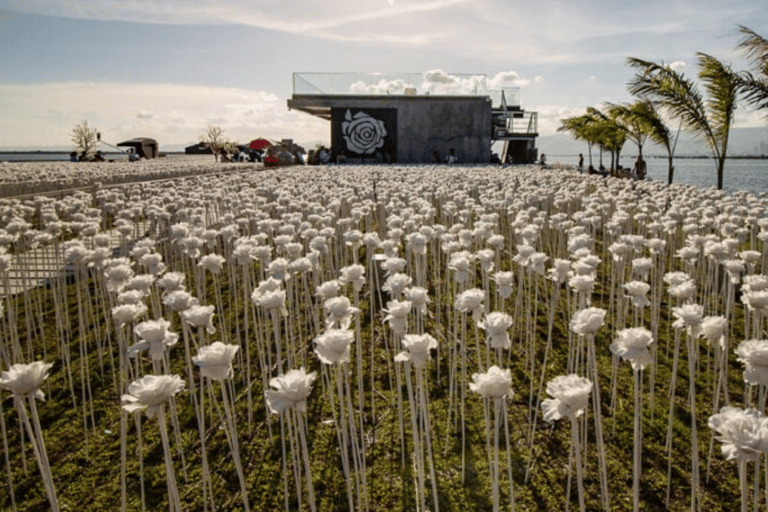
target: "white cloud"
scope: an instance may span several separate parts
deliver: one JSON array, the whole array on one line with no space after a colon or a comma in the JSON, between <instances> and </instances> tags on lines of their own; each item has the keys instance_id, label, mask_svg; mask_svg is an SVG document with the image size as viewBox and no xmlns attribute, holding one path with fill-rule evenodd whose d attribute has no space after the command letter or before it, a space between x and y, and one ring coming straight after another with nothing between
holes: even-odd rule
<instances>
[{"instance_id":1,"label":"white cloud","mask_svg":"<svg viewBox=\"0 0 768 512\"><path fill-rule=\"evenodd\" d=\"M679 71L685 68L686 67L686 63L682 61L674 61L669 65L671 69L675 71Z\"/></svg>"},{"instance_id":2,"label":"white cloud","mask_svg":"<svg viewBox=\"0 0 768 512\"><path fill-rule=\"evenodd\" d=\"M242 142L261 136L275 139L293 138L299 141L328 140L330 129L327 122L304 113L288 110L285 100L266 92L234 88L161 84L67 82L43 84L0 84L0 140L15 140L14 144L41 146L69 144L69 134L73 126L84 119L100 130L104 141L111 143L139 136L155 137L161 144L173 145L196 141L208 124L220 125L230 139Z\"/></svg>"}]
</instances>

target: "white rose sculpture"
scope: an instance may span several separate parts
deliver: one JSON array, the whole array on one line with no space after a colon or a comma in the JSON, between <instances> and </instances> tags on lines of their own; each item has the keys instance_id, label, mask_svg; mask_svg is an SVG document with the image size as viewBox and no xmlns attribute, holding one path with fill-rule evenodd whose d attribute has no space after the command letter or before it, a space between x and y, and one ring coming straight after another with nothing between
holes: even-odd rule
<instances>
[{"instance_id":1,"label":"white rose sculpture","mask_svg":"<svg viewBox=\"0 0 768 512\"><path fill-rule=\"evenodd\" d=\"M349 110L346 111L345 118L341 125L343 138L349 151L363 155L371 155L378 149L383 147L387 133L384 122L376 119L361 111L357 113L353 116Z\"/></svg>"}]
</instances>

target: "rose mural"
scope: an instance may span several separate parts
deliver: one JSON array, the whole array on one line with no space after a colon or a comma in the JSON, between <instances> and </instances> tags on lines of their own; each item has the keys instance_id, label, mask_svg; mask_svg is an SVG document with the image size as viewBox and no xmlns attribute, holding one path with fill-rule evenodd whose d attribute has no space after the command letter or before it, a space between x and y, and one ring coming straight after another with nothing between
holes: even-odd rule
<instances>
[{"instance_id":1,"label":"rose mural","mask_svg":"<svg viewBox=\"0 0 768 512\"><path fill-rule=\"evenodd\" d=\"M389 108L373 108L333 107L332 112L332 149L335 156L343 156L348 163L375 162L392 162L397 156L397 109Z\"/></svg>"},{"instance_id":2,"label":"rose mural","mask_svg":"<svg viewBox=\"0 0 768 512\"><path fill-rule=\"evenodd\" d=\"M342 131L342 136L346 143L347 149L355 153L365 155L373 154L377 149L381 149L384 145L387 132L384 122L374 118L364 112L360 111L353 116L348 108L345 115L345 121L341 123Z\"/></svg>"}]
</instances>

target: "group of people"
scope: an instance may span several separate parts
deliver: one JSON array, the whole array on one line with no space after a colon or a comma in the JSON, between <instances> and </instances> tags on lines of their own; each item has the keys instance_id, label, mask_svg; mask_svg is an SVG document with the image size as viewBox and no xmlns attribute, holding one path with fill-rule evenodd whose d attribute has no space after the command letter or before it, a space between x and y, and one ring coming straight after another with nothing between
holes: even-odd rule
<instances>
[{"instance_id":1,"label":"group of people","mask_svg":"<svg viewBox=\"0 0 768 512\"><path fill-rule=\"evenodd\" d=\"M440 155L437 151L433 151L433 163L440 163L455 164L459 162L458 156L456 154L455 148L451 147L449 153L444 160L440 157Z\"/></svg>"},{"instance_id":2,"label":"group of people","mask_svg":"<svg viewBox=\"0 0 768 512\"><path fill-rule=\"evenodd\" d=\"M645 180L647 173L647 165L641 154L639 154L631 170L618 165L616 169L608 171L601 162L599 169L595 169L591 163L586 169L586 174L599 174L605 177L609 176L621 178L630 178L636 180ZM580 174L585 172L583 154L579 154L578 170Z\"/></svg>"}]
</instances>

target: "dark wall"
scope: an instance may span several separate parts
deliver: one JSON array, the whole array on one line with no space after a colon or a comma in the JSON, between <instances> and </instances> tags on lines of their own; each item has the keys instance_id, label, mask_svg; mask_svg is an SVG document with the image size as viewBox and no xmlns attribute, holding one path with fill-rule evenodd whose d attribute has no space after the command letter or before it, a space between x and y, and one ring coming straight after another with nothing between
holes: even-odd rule
<instances>
[{"instance_id":1,"label":"dark wall","mask_svg":"<svg viewBox=\"0 0 768 512\"><path fill-rule=\"evenodd\" d=\"M395 156L391 161L402 163L431 163L437 154L439 161L444 162L452 147L460 163L489 163L491 153L491 103L489 97L479 96L339 96L328 95L296 98L289 100L289 107L305 109L326 108L330 110L332 151L335 157L342 154L349 161L373 162L385 157L385 147ZM353 123L362 118L383 122L387 135L380 155L370 159L368 154L352 154L343 137L343 123ZM373 135L374 128L367 135ZM348 110L350 119L346 119Z\"/></svg>"}]
</instances>

